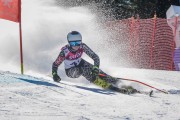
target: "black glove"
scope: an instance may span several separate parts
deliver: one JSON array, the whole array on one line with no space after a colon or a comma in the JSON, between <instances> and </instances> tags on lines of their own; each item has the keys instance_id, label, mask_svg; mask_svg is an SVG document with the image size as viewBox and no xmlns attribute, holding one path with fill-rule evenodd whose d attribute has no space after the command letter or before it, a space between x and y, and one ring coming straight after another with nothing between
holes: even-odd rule
<instances>
[{"instance_id":1,"label":"black glove","mask_svg":"<svg viewBox=\"0 0 180 120\"><path fill-rule=\"evenodd\" d=\"M95 76L98 76L99 74L99 68L97 66L93 66L92 71L92 73L91 74Z\"/></svg>"},{"instance_id":2,"label":"black glove","mask_svg":"<svg viewBox=\"0 0 180 120\"><path fill-rule=\"evenodd\" d=\"M56 82L60 82L61 80L62 79L58 76L57 72L52 72L54 82L55 81Z\"/></svg>"}]
</instances>

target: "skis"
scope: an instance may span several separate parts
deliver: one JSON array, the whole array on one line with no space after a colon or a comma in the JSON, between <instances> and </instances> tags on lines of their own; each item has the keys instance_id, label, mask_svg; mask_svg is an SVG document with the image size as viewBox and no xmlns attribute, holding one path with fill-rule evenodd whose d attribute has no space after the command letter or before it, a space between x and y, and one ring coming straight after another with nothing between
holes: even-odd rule
<instances>
[{"instance_id":1,"label":"skis","mask_svg":"<svg viewBox=\"0 0 180 120\"><path fill-rule=\"evenodd\" d=\"M111 77L116 79L119 80L126 81L135 82L148 87L151 88L155 89L156 90L165 94L168 94L168 91L162 90L148 84L137 80L129 79L125 78L121 78ZM103 74L99 74L99 76L103 77L107 77L107 75Z\"/></svg>"},{"instance_id":2,"label":"skis","mask_svg":"<svg viewBox=\"0 0 180 120\"><path fill-rule=\"evenodd\" d=\"M110 86L110 88L109 89L116 92L129 95L136 94L140 94L149 95L147 96L152 97L154 93L153 90L149 91L150 92L146 91L140 91L135 89L131 89L119 88L114 86Z\"/></svg>"},{"instance_id":3,"label":"skis","mask_svg":"<svg viewBox=\"0 0 180 120\"><path fill-rule=\"evenodd\" d=\"M148 95L149 97L153 97L154 93L154 91L152 89L151 91L147 92L149 91L138 91L138 93Z\"/></svg>"}]
</instances>

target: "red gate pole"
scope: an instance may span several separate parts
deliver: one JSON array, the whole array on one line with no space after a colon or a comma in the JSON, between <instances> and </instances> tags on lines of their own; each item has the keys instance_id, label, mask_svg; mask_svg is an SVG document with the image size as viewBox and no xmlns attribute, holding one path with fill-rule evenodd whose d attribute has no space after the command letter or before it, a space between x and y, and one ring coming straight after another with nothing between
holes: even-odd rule
<instances>
[{"instance_id":1,"label":"red gate pole","mask_svg":"<svg viewBox=\"0 0 180 120\"><path fill-rule=\"evenodd\" d=\"M20 41L20 58L21 70L21 74L24 74L23 61L23 54L22 41L22 31L21 18L21 0L19 0L19 27Z\"/></svg>"}]
</instances>

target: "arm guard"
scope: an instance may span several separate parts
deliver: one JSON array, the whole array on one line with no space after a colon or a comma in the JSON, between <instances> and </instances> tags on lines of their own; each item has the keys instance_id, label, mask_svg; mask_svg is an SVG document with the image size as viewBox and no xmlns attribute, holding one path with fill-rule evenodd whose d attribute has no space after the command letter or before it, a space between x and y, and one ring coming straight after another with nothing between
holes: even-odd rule
<instances>
[{"instance_id":1,"label":"arm guard","mask_svg":"<svg viewBox=\"0 0 180 120\"><path fill-rule=\"evenodd\" d=\"M100 61L99 56L92 51L87 45L83 43L84 52L91 58L94 60L94 65L98 67L100 66Z\"/></svg>"},{"instance_id":2,"label":"arm guard","mask_svg":"<svg viewBox=\"0 0 180 120\"><path fill-rule=\"evenodd\" d=\"M56 60L53 62L52 67L52 73L56 72L57 73L58 68L60 64L64 61L65 57L64 51L61 51Z\"/></svg>"}]
</instances>

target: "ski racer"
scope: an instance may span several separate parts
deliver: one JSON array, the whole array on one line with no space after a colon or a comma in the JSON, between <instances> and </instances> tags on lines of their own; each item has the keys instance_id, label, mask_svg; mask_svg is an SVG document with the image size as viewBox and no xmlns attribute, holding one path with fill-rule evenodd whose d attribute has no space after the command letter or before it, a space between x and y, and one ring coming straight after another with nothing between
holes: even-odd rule
<instances>
[{"instance_id":1,"label":"ski racer","mask_svg":"<svg viewBox=\"0 0 180 120\"><path fill-rule=\"evenodd\" d=\"M118 81L114 78L110 76L105 73L100 69L99 68L100 64L100 60L98 55L89 48L86 44L82 42L82 37L80 33L76 31L71 31L73 32L68 33L67 38L69 44L68 44L63 47L62 48L56 60L53 62L52 69L53 80L56 82L60 82L61 80L61 79L57 72L59 65L63 62L64 62L65 70L67 76L71 78L77 78L81 76L81 75L87 79L89 81L105 89L110 89L122 92L128 92L124 89L117 89L117 88L113 86L116 85ZM85 53L91 58L94 60L94 64L93 65L82 58L82 54ZM102 74L106 76L104 77L99 77L99 74Z\"/></svg>"}]
</instances>

